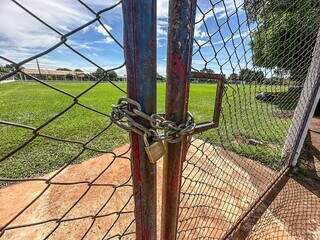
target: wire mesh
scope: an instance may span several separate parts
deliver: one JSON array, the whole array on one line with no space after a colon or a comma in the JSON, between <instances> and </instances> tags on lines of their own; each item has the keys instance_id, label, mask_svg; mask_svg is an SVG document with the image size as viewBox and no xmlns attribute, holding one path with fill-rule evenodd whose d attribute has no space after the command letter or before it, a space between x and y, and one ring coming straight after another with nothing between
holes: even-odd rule
<instances>
[{"instance_id":1,"label":"wire mesh","mask_svg":"<svg viewBox=\"0 0 320 240\"><path fill-rule=\"evenodd\" d=\"M17 59L9 56L0 56L1 62L7 65L0 67L0 83L15 80L32 80L24 82L36 97L45 104L47 111L27 113L23 109L32 106L27 97L17 103L13 100L0 105L11 109L12 116L1 112L0 128L2 133L0 151L0 214L0 239L55 239L59 238L82 239L133 239L135 227L131 170L128 145L116 148L128 142L127 133L113 124L108 114L110 105L96 102L94 95L104 93L103 86L112 87L117 94L106 93L108 99L115 103L119 96L125 94L124 85L110 79L110 72L124 68L124 63L106 69L90 56L82 52L80 46L72 38L89 27L96 26L123 51L122 43L103 22L103 16L108 17L113 10L121 6L121 1L107 5L97 10L81 0L74 1L92 15L73 30L54 26L27 7L26 2L11 0L12 5L26 14L42 26L46 27L55 38L54 43L35 54ZM198 0L196 22L194 34L193 70L209 73L215 72L226 78L220 123L219 128L193 135L183 169L178 226L178 239L220 239L236 227L246 214L258 204L261 198L288 169L288 156L295 150L295 140L300 129L306 104L311 101L310 94L315 87L314 73L309 70L309 80L305 81L312 58L319 25L319 3L314 0L303 1L243 0ZM101 71L100 78L90 73L80 80L94 80L75 92L62 83L57 84L49 80L50 70L39 67L50 68L50 64L43 64L40 59L62 49L67 49L71 54ZM278 226L273 214L267 212L246 235L251 239L263 237L273 231L275 239L285 235L284 231L274 231ZM192 89L197 86L196 82L206 83L210 92L213 85L206 79L191 79L190 110L198 121L203 121L212 107L195 100ZM298 199L297 194L304 195L303 190L297 190L295 185L289 185L271 206L273 212L282 214L279 204L288 198ZM59 75L56 80L63 80L68 77L79 80L79 74L73 73ZM27 87L10 89L22 95L27 91ZM265 225L275 226L267 231L262 231ZM71 125L71 131L65 131L64 124ZM284 214L292 206L288 200ZM81 123L75 123L73 118L80 119ZM313 204L317 201L312 198L309 204ZM47 99L49 91L53 98ZM64 99L63 104L55 99ZM205 94L201 91L201 97L206 98Z\"/></svg>"},{"instance_id":2,"label":"wire mesh","mask_svg":"<svg viewBox=\"0 0 320 240\"><path fill-rule=\"evenodd\" d=\"M133 239L135 232L134 210L129 144L119 147L127 142L127 133L113 124L108 113L112 106L104 106L92 97L96 94L104 94L105 98L115 102L119 96L125 94L124 85L111 80L110 73L123 68L125 64L123 63L111 68L104 68L89 55L82 52L73 37L91 27L98 27L108 39L113 41L123 53L122 41L112 34L104 22L104 18L110 18L112 11L122 6L120 1L106 4L97 10L80 0L74 2L90 15L72 30L50 24L46 18L39 16L39 10L35 13L28 3L12 0L11 7L28 15L35 22L48 29L55 40L50 47L37 49L39 53L17 58L0 55L1 63L5 64L1 68L0 83L15 80L24 80L22 88L14 86L13 90L20 99L0 103L4 110L10 108L9 114L1 110L0 128L1 132L0 170L0 200L1 206L0 239ZM62 69L56 75L56 79L47 79L54 71L41 68L41 61L44 57L57 52L62 48L77 57L78 61L82 61L100 70L100 75L85 73L85 79L92 80L80 89L73 91L61 82L45 81L49 80L66 80L66 75L71 75L71 80L78 77L77 72L61 73ZM117 93L109 97L102 87L112 88ZM35 109L30 100L34 96L38 101L39 109ZM32 70L29 66L37 66L36 70ZM43 105L46 110L40 110ZM87 158L91 159L82 163Z\"/></svg>"},{"instance_id":3,"label":"wire mesh","mask_svg":"<svg viewBox=\"0 0 320 240\"><path fill-rule=\"evenodd\" d=\"M219 127L193 136L183 168L178 225L178 239L219 239L229 237L238 224L259 202L269 189L275 186L278 179L285 174L289 166L289 155L295 152L296 140L306 115L305 110L310 102L314 101L311 96L316 84L318 65L308 71L313 57L318 60L318 55L314 53L319 26L319 15L320 7L318 1L255 1L247 0L213 1L198 1L194 38L192 65L193 71L219 74L225 77L225 86ZM199 83L207 84L208 89L214 93L214 83L207 79L191 79L190 111L194 113L197 122L211 119L204 119L204 112L211 111L207 107L196 102L193 94ZM260 227L270 223L277 223L276 216L270 213L270 218L261 221ZM251 232L252 239L256 236L262 237L270 236L265 231L263 236ZM286 195L289 191L285 190L282 194ZM268 230L272 235L273 228Z\"/></svg>"},{"instance_id":4,"label":"wire mesh","mask_svg":"<svg viewBox=\"0 0 320 240\"><path fill-rule=\"evenodd\" d=\"M282 178L282 182L273 193L270 198L270 195L261 202L250 218L246 219L241 225L240 229L233 235L235 239L291 239L295 238L302 239L318 239L318 234L315 226L316 226L319 221L319 211L316 210L319 203L319 191L309 186L302 184L303 181L297 181L297 179L287 176Z\"/></svg>"}]
</instances>

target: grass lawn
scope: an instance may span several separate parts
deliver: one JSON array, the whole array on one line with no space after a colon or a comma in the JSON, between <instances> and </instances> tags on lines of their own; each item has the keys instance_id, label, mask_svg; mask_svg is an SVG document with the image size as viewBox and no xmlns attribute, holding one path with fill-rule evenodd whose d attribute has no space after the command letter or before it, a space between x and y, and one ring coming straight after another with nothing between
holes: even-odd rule
<instances>
[{"instance_id":1,"label":"grass lawn","mask_svg":"<svg viewBox=\"0 0 320 240\"><path fill-rule=\"evenodd\" d=\"M219 128L211 130L197 136L217 145L221 145L240 154L262 162L276 169L280 166L281 149L291 120L273 116L273 111L278 111L277 106L257 101L254 96L259 92L267 91L272 92L285 91L284 87L274 86L244 85L228 85L226 89L223 104L223 109ZM36 82L15 82L0 85L0 120L18 123L34 127L38 127L72 104L74 99ZM82 146L78 144L68 143L51 140L41 137L37 137L25 147L0 163L0 177L7 178L16 178L34 176L49 172L58 168L70 161L76 156L81 153L80 157L75 162L81 161L98 154L88 149L81 154ZM40 133L54 136L59 138L87 142L108 125L110 119L76 105L49 124L41 129ZM190 94L189 109L194 115L197 122L210 120L213 113L214 100L216 85L212 84L191 84ZM116 103L119 97L125 95L108 83L101 83L79 98L79 102L84 104L104 113L110 113L112 104ZM32 131L25 129L0 124L0 159L5 156L32 136ZM114 125L88 144L90 148L110 151L116 147L128 142L128 133ZM49 82L54 86L76 96L94 83L88 82ZM164 112L165 83L158 83L158 112ZM125 83L119 83L120 88L126 89ZM248 143L249 139L255 143Z\"/></svg>"}]
</instances>

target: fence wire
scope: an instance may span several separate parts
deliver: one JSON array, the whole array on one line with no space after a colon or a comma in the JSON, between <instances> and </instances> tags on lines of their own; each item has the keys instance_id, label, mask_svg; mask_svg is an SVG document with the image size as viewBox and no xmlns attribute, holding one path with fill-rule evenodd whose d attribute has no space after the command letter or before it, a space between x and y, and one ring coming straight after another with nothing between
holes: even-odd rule
<instances>
[{"instance_id":1,"label":"fence wire","mask_svg":"<svg viewBox=\"0 0 320 240\"><path fill-rule=\"evenodd\" d=\"M254 210L271 187L277 185L280 178L288 172L288 161L295 149L296 139L299 133L307 104L311 101L311 93L315 86L315 71L308 71L317 39L320 8L318 1L232 0L198 0L192 62L193 71L219 74L226 78L219 128L193 135L183 167L178 224L178 239L220 239L229 235L241 225L241 221ZM39 113L32 109L39 121L23 116L18 111L28 105L28 98L23 99L26 105L19 106L13 102L6 103L14 115L7 115L1 112L0 129L2 133L0 151L0 239L135 239L134 208L129 145L119 146L128 142L127 133L114 124L110 119L108 106L88 103L86 99L100 92L99 87L109 85L120 95L110 97L114 103L126 92L121 84L111 80L109 73L124 68L125 62L113 68L105 69L88 55L82 52L70 38L92 26L100 26L106 35L123 51L122 43L103 22L103 17L110 17L113 10L121 6L121 1L96 11L82 0L74 0L89 12L93 18L66 33L51 25L19 1L11 0L13 5L50 30L59 39L56 43L36 54L17 61L7 56L0 56L6 66L0 68L0 83L16 79L33 81L23 83L30 87L39 100L47 103L48 111ZM46 70L39 68L38 74L29 73L27 67L44 57L64 47L81 60L101 70L101 78L91 73L86 76L95 82L75 93L63 85L41 79ZM276 212L290 218L289 209L292 204L291 200L304 195L304 189L297 189L295 185L288 185L269 207L242 238L255 239L264 237L272 232L274 240L289 234L284 230L274 231L279 226L272 213ZM191 79L190 110L198 122L206 120L208 106L195 101L192 90L199 82L208 84L208 90L214 85L206 79ZM40 94L47 91L54 93L54 99L63 98L68 104L51 102ZM76 133L80 127L71 120L79 115L83 117L80 137ZM56 134L55 130L63 130L64 124L70 124L73 131ZM310 205L315 204L316 199L311 198ZM83 113L90 114L91 118L85 118ZM284 200L287 208L281 209ZM22 88L20 94L28 90ZM41 86L39 91L34 86ZM12 142L13 135L17 141ZM47 169L56 170L50 173Z\"/></svg>"},{"instance_id":2,"label":"fence wire","mask_svg":"<svg viewBox=\"0 0 320 240\"><path fill-rule=\"evenodd\" d=\"M39 113L29 105L18 106L13 98L11 102L3 103L11 108L12 116L1 112L0 129L2 134L1 138L0 207L1 216L0 223L0 239L133 239L135 232L134 209L129 145L113 150L117 145L112 143L123 143L128 141L120 140L128 134L113 124L108 113L112 106L103 106L88 104L86 98L104 84L110 85L122 95L127 92L122 87L110 80L109 72L125 67L124 63L113 68L105 69L99 64L81 51L71 38L82 31L93 26L99 26L110 39L122 50L122 42L115 37L103 22L103 18L110 18L113 9L121 7L121 1L114 4L106 3L104 8L95 10L83 1L75 1L91 15L91 19L72 30L64 33L36 14L24 4L19 1L12 0L12 6L23 11L51 32L59 40L50 47L22 60L17 61L6 56L0 56L1 60L7 65L1 68L0 83L13 79L28 80L20 93L24 103L29 100L27 96L23 98L24 93L29 88L37 94L36 98L48 104L46 113ZM24 68L50 54L62 48L67 49L81 61L85 61L93 67L101 70L100 78L90 73L87 77L94 81L88 84L86 88L79 90L76 94L63 86L41 78L41 68L38 75L30 73ZM36 121L30 116L23 119L18 111L27 106L40 120ZM76 129L83 125L72 122L72 117L82 116L78 121L86 121L84 129ZM77 132L59 133L67 123ZM54 99L46 99L46 93L54 94ZM84 163L73 165L91 157L95 157ZM56 99L64 99L67 103L55 102ZM58 169L53 172L48 174L48 169ZM11 142L14 134L17 141ZM50 153L42 155L42 151Z\"/></svg>"},{"instance_id":3,"label":"fence wire","mask_svg":"<svg viewBox=\"0 0 320 240\"><path fill-rule=\"evenodd\" d=\"M198 1L193 50L192 67L194 71L220 74L226 79L219 127L193 136L183 168L178 225L178 239L218 239L231 237L241 221L248 215L267 193L288 170L290 154L296 152L295 145L303 122L306 117L305 109L310 102L314 101L311 95L316 86L317 66L308 71L313 56L318 57L314 52L319 26L319 17L320 7L318 1L255 1L247 0L241 1L233 0L227 1ZM233 236L234 239L281 239L281 236L290 236L287 230L279 232L280 227L274 214L282 214L276 201L256 226L245 237ZM192 89L197 87L197 83L214 83L207 79L191 79L190 94L190 110L199 122L208 108L193 101ZM278 198L291 194L289 185ZM261 230L268 224L272 225L268 231ZM287 213L287 219L296 215Z\"/></svg>"}]
</instances>

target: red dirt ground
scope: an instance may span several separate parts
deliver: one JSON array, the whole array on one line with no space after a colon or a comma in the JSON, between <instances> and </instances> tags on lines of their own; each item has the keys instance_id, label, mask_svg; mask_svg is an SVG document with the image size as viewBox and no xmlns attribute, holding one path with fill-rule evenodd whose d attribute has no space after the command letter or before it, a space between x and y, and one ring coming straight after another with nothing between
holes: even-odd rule
<instances>
[{"instance_id":1,"label":"red dirt ground","mask_svg":"<svg viewBox=\"0 0 320 240\"><path fill-rule=\"evenodd\" d=\"M74 185L51 185L48 189L46 182L25 182L9 186L0 190L0 226L3 226L19 212L24 211L9 226L0 239L30 240L42 239L55 229L48 239L81 239L85 235L85 239L99 239L119 236L125 232L129 233L135 230L134 224L129 225L133 219L133 208L132 189L129 185L116 188L106 184L122 185L130 178L130 163L126 158L128 154L115 160L112 154L106 154L79 164L71 166L61 172L54 180L58 182L92 181L99 173L103 172L97 179L94 186L89 186L87 182ZM196 140L187 155L192 157L183 173L185 177L199 182L202 175L192 169L194 165L200 165L204 169L210 169L213 176L206 182L208 186L215 189L217 199L209 204L215 209L214 215L218 218L212 223L214 230L206 234L207 238L219 238L230 226L248 207L251 201L257 197L268 183L268 179L274 177L276 173L256 162L218 148L213 149L211 145ZM320 204L319 197L296 181L290 178L282 190L271 204L263 213L253 228L248 231L245 236L238 239L320 239ZM193 238L202 236L204 230L199 227L208 223L208 213L206 208L200 208L191 213L198 216L195 222L188 211L181 210L180 231L187 230L188 236ZM158 165L158 228L160 225L161 205L162 165L161 160ZM192 182L183 186L182 191L197 194L207 191L205 187L199 190ZM182 198L182 205L188 208L193 208L202 202ZM210 153L210 165L207 156L196 150L201 147L206 152ZM113 151L118 154L127 150L129 146L124 146ZM41 195L28 209L23 210L34 198ZM122 239L135 239L133 234L122 237ZM107 171L102 172L111 161L115 161ZM63 221L59 225L56 221L62 217ZM94 219L91 217L98 213L99 217ZM52 173L43 177L47 178L55 174ZM31 223L40 223L34 226L30 226ZM25 227L14 228L25 224ZM74 205L71 211L66 211ZM80 201L77 200L83 195Z\"/></svg>"},{"instance_id":2,"label":"red dirt ground","mask_svg":"<svg viewBox=\"0 0 320 240\"><path fill-rule=\"evenodd\" d=\"M280 183L280 189L274 197L271 197L270 201L266 200L262 205L262 211L258 212L258 217L249 224L249 231L245 225L242 230L244 234L236 237L236 239L248 239L253 240L264 239L277 240L275 239L310 240L320 240L320 118L313 118L310 125L309 138L305 144L303 156L300 160L299 170L295 173L291 174ZM303 175L299 174L300 170L305 171Z\"/></svg>"},{"instance_id":3,"label":"red dirt ground","mask_svg":"<svg viewBox=\"0 0 320 240\"><path fill-rule=\"evenodd\" d=\"M72 185L51 185L34 204L20 215L10 226L50 221L39 225L22 228L13 229L5 232L1 239L42 239L47 235L57 226L56 219L61 218L72 205L75 204L82 194L87 193L68 214L62 219L83 218L78 220L64 222L59 225L56 231L52 234L50 239L81 239L94 220L90 217L85 217L96 214L106 201L110 198L107 204L99 214L105 217L97 218L88 234L86 239L99 239L107 233L107 231L116 220L118 214L111 214L120 210L130 198L132 194L132 187L123 187L114 192L114 188L103 184L110 184L119 185L127 181L130 176L130 162L124 158L117 158L115 162L96 181L97 186L89 187L87 183ZM43 182L23 182L23 183L12 185L0 190L0 211L1 213L0 226L6 223L29 203L39 195L48 186ZM113 159L113 154L108 154L89 160L83 163L70 166L58 175L54 180L57 182L62 182L91 181L97 177ZM121 233L129 225L133 218L133 213L120 215L119 219L106 237ZM132 199L124 210L126 211L134 209ZM124 152L128 149L127 145L115 150L116 153ZM122 239L129 239L129 236ZM49 178L48 174L45 178Z\"/></svg>"}]
</instances>

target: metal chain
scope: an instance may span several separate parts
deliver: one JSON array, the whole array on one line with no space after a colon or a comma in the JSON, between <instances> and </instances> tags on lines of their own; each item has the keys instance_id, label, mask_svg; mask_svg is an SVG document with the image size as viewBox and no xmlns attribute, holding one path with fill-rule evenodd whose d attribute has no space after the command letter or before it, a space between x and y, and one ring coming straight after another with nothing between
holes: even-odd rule
<instances>
[{"instance_id":1,"label":"metal chain","mask_svg":"<svg viewBox=\"0 0 320 240\"><path fill-rule=\"evenodd\" d=\"M194 131L196 124L195 124L193 115L188 111L186 122L179 125L172 121L166 120L163 114L155 114L149 115L143 112L142 111L141 105L137 102L129 98L120 98L117 105L112 106L111 120L117 125L122 128L128 131L132 131L142 136L146 136L156 142L159 141L166 141L172 143L176 143L181 141L181 137L186 135L190 135ZM135 120L136 117L149 122L151 127L151 128L146 127L140 123Z\"/></svg>"}]
</instances>

